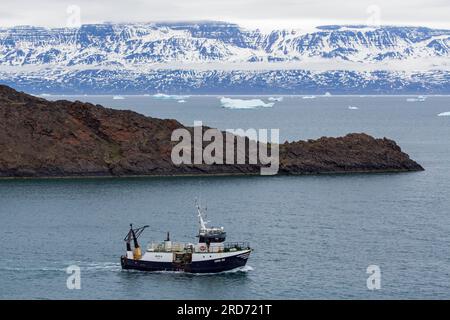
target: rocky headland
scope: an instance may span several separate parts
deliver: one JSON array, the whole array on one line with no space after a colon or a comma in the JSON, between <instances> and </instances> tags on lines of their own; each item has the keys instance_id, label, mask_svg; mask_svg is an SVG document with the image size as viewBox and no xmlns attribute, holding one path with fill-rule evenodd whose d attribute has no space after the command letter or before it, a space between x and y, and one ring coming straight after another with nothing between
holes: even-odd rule
<instances>
[{"instance_id":1,"label":"rocky headland","mask_svg":"<svg viewBox=\"0 0 450 320\"><path fill-rule=\"evenodd\" d=\"M142 176L259 174L261 165L257 164L174 164L171 159L172 148L178 143L171 141L171 135L174 129L183 128L192 131L193 127L186 127L177 121L169 119L165 120L145 116L129 110L115 110L94 104L61 100L51 101L16 91L9 87L0 85L0 177L69 177L92 176ZM353 133L339 138L325 137L315 140L288 142L279 145L279 174L296 174L394 172L417 171L424 170L421 166L410 158L395 142L387 138L377 139L363 133Z\"/></svg>"}]
</instances>

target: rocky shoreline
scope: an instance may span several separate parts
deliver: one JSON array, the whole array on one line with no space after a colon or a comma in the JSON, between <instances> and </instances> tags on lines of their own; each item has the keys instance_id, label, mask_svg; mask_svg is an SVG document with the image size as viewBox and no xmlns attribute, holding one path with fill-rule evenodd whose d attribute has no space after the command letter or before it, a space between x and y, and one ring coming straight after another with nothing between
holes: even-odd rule
<instances>
[{"instance_id":1,"label":"rocky shoreline","mask_svg":"<svg viewBox=\"0 0 450 320\"><path fill-rule=\"evenodd\" d=\"M186 127L175 120L166 120L148 117L128 110L115 110L88 103L64 101L50 101L16 91L9 87L0 85L0 178L27 177L101 177L164 176L221 175L258 175L262 164L187 164L175 165L171 159L172 148L177 144L170 139L173 130L181 128L192 131L193 127ZM403 152L395 142L389 139L376 139L364 133L353 133L342 137L335 138L325 137L315 140L288 142L279 145L279 174L286 175L333 173L368 173L422 171L422 167Z\"/></svg>"}]
</instances>

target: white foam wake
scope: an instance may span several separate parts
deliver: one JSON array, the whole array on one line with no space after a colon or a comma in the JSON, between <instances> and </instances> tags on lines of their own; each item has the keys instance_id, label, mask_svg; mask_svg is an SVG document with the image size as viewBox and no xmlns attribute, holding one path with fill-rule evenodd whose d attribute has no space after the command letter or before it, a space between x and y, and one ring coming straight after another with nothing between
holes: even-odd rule
<instances>
[{"instance_id":1,"label":"white foam wake","mask_svg":"<svg viewBox=\"0 0 450 320\"><path fill-rule=\"evenodd\" d=\"M146 272L154 274L172 274L192 276L207 276L222 275L227 274L246 273L254 270L254 268L248 265L245 266L241 267L240 267L230 270L220 272L210 273L191 273L183 271L170 271L166 270L162 271L145 271ZM132 272L140 273L144 271L135 270L126 270L126 272Z\"/></svg>"},{"instance_id":2,"label":"white foam wake","mask_svg":"<svg viewBox=\"0 0 450 320\"><path fill-rule=\"evenodd\" d=\"M82 263L80 266L81 270L90 271L119 271L123 268L121 268L121 264L117 262L103 262L99 263L88 263L83 265Z\"/></svg>"},{"instance_id":3,"label":"white foam wake","mask_svg":"<svg viewBox=\"0 0 450 320\"><path fill-rule=\"evenodd\" d=\"M99 263L91 262L88 263L84 262L67 262L65 263L56 263L52 266L49 265L45 266L39 266L33 265L21 267L5 266L0 266L0 271L11 271L34 272L65 272L68 266L75 265L80 267L81 271L120 271L121 267L120 263L112 262L97 262Z\"/></svg>"},{"instance_id":4,"label":"white foam wake","mask_svg":"<svg viewBox=\"0 0 450 320\"><path fill-rule=\"evenodd\" d=\"M240 267L230 270L220 272L212 273L192 273L192 275L201 276L221 275L226 274L227 274L246 273L255 269L247 264L246 266Z\"/></svg>"},{"instance_id":5,"label":"white foam wake","mask_svg":"<svg viewBox=\"0 0 450 320\"><path fill-rule=\"evenodd\" d=\"M252 271L255 269L249 265L247 265L245 266L236 268L228 271L224 271L223 273L230 273L247 272Z\"/></svg>"},{"instance_id":6,"label":"white foam wake","mask_svg":"<svg viewBox=\"0 0 450 320\"><path fill-rule=\"evenodd\" d=\"M235 99L223 97L220 100L222 107L232 109L253 109L261 107L269 108L274 106L274 102L266 103L260 99Z\"/></svg>"}]
</instances>

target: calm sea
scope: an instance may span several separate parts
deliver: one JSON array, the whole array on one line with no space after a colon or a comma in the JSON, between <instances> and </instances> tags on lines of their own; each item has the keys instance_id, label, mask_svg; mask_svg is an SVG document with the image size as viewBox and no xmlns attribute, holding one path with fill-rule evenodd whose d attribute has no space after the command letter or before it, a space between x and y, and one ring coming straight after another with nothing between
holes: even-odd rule
<instances>
[{"instance_id":1,"label":"calm sea","mask_svg":"<svg viewBox=\"0 0 450 320\"><path fill-rule=\"evenodd\" d=\"M176 119L187 125L193 125L193 120L201 120L206 125L223 129L279 128L281 141L343 135L350 132L365 132L374 136L394 138L406 153L425 167L425 172L397 174L300 176L294 177L223 177L27 180L0 180L0 298L60 299L64 298L111 299L260 299L330 298L334 299L425 298L450 298L450 117L437 117L440 113L450 111L450 96L430 96L423 102L407 102L407 97L332 96L306 100L301 97L286 97L271 108L244 110L222 108L218 96L194 96L185 98L185 104L172 100L159 100L149 96L125 96L121 100L106 96L53 96L48 98L87 101L121 109L131 109L149 116ZM195 242L197 224L194 202L196 196L208 205L208 220L227 229L229 241L250 241L254 250L244 270L213 275L193 275L178 273L150 273L121 271L119 260L125 249L123 239L131 221L136 225L150 224L150 228L143 234L141 241L162 240L168 230L173 240ZM81 290L68 290L66 267L77 264L81 269ZM368 265L378 265L381 272L381 290L367 290Z\"/></svg>"}]
</instances>

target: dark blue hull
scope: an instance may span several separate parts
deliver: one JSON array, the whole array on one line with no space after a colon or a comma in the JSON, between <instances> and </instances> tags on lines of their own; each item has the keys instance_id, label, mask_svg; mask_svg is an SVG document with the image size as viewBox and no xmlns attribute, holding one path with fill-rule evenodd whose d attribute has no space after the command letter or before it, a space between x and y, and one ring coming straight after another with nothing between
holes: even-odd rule
<instances>
[{"instance_id":1,"label":"dark blue hull","mask_svg":"<svg viewBox=\"0 0 450 320\"><path fill-rule=\"evenodd\" d=\"M121 257L121 264L123 269L128 269L146 271L182 271L192 273L216 273L235 269L236 268L245 266L251 251L249 249L232 256L224 258L213 260L201 261L184 264L179 264L168 262L155 262L140 260L128 259L125 257Z\"/></svg>"}]
</instances>

